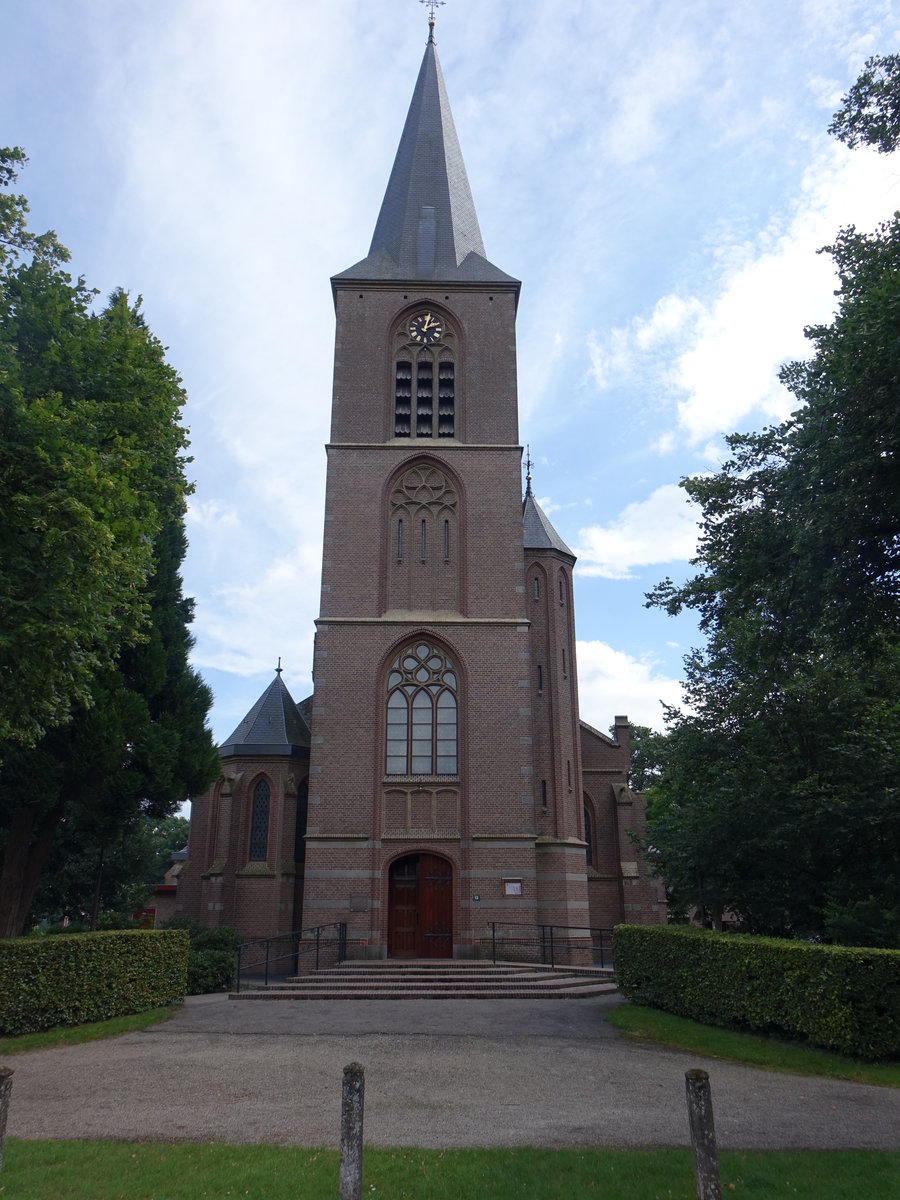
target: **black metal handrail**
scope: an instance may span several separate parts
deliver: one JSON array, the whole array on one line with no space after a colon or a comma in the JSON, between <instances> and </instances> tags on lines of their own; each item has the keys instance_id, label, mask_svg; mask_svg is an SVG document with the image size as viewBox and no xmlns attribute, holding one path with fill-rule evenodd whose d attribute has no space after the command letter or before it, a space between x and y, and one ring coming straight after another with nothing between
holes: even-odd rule
<instances>
[{"instance_id":1,"label":"black metal handrail","mask_svg":"<svg viewBox=\"0 0 900 1200\"><path fill-rule=\"evenodd\" d=\"M263 978L263 986L268 986L270 975L283 976L291 974L300 975L304 966L314 971L327 963L337 965L345 961L347 945L347 926L343 921L292 931L264 939L251 939L237 948L236 991L240 992L242 971L248 974L254 967ZM279 964L288 966L286 970L274 970Z\"/></svg>"},{"instance_id":2,"label":"black metal handrail","mask_svg":"<svg viewBox=\"0 0 900 1200\"><path fill-rule=\"evenodd\" d=\"M517 956L517 960L538 961L544 965L572 965L561 960L583 958L589 951L592 965L604 968L612 966L612 929L586 926L565 926L520 922L490 922L491 957L494 964L501 957Z\"/></svg>"}]
</instances>

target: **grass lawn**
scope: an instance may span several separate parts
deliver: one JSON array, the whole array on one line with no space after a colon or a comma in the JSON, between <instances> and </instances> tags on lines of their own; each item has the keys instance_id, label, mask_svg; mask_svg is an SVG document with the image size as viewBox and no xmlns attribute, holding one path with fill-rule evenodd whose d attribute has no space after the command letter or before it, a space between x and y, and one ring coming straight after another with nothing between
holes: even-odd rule
<instances>
[{"instance_id":1,"label":"grass lawn","mask_svg":"<svg viewBox=\"0 0 900 1200\"><path fill-rule=\"evenodd\" d=\"M174 1008L162 1007L139 1013L110 1019L104 1021L69 1027L58 1027L42 1032L12 1037L0 1037L0 1057L4 1058L16 1053L65 1045L74 1045L142 1030L171 1018Z\"/></svg>"},{"instance_id":2,"label":"grass lawn","mask_svg":"<svg viewBox=\"0 0 900 1200\"><path fill-rule=\"evenodd\" d=\"M253 1200L336 1200L338 1185L337 1151L258 1146L238 1147L216 1144L121 1143L92 1141L45 1142L8 1139L0 1179L0 1196L26 1200L193 1200L244 1197ZM691 1156L688 1150L387 1150L367 1149L364 1153L362 1194L375 1200L542 1200L586 1195L621 1200L693 1200L695 1193ZM894 1200L900 1186L900 1153L866 1151L794 1152L733 1152L720 1155L723 1195L739 1197L813 1197L824 1200Z\"/></svg>"},{"instance_id":3,"label":"grass lawn","mask_svg":"<svg viewBox=\"0 0 900 1200\"><path fill-rule=\"evenodd\" d=\"M900 1063L865 1063L827 1051L753 1033L738 1032L704 1024L647 1007L627 1003L612 1010L606 1018L609 1023L630 1037L691 1051L709 1057L724 1059L778 1072L820 1076L900 1088ZM900 1182L896 1191L900 1196Z\"/></svg>"}]
</instances>

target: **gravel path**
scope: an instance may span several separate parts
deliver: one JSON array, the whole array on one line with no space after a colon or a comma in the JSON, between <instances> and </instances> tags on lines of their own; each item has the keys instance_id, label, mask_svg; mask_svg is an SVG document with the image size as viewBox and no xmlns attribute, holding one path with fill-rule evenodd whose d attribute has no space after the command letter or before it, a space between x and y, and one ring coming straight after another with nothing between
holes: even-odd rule
<instances>
[{"instance_id":1,"label":"gravel path","mask_svg":"<svg viewBox=\"0 0 900 1200\"><path fill-rule=\"evenodd\" d=\"M617 998L591 1000L232 1002L218 996L192 998L172 1021L141 1032L87 1045L30 1052L7 1060L15 1072L7 1133L20 1138L107 1138L137 1140L206 1140L310 1146L338 1144L341 1068L357 1059L366 1070L365 1135L367 1144L386 1146L664 1146L689 1144L684 1091L684 1070L700 1065L710 1072L719 1145L723 1148L900 1148L900 1090L770 1073L624 1040L601 1019Z\"/></svg>"}]
</instances>

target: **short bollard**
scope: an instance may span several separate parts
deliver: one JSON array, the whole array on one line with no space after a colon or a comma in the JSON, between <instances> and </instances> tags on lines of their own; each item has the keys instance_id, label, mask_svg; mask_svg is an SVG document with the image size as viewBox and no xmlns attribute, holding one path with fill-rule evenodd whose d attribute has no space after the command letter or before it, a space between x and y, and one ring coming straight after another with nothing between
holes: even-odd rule
<instances>
[{"instance_id":1,"label":"short bollard","mask_svg":"<svg viewBox=\"0 0 900 1200\"><path fill-rule=\"evenodd\" d=\"M697 1200L721 1200L721 1190L711 1093L708 1073L701 1069L693 1069L686 1072L685 1079L691 1138L694 1161Z\"/></svg>"},{"instance_id":2,"label":"short bollard","mask_svg":"<svg viewBox=\"0 0 900 1200\"><path fill-rule=\"evenodd\" d=\"M2 1170L3 1154L8 1111L12 1084L13 1071L8 1068L0 1067L0 1170Z\"/></svg>"},{"instance_id":3,"label":"short bollard","mask_svg":"<svg viewBox=\"0 0 900 1200\"><path fill-rule=\"evenodd\" d=\"M355 1061L343 1069L340 1153L339 1200L361 1200L364 1090L364 1067Z\"/></svg>"}]
</instances>

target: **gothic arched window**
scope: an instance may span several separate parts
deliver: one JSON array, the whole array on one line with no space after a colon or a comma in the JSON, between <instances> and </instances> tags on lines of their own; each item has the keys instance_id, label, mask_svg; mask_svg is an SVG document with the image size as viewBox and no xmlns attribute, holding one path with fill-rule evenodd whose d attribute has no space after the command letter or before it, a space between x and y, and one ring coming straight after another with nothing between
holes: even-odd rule
<instances>
[{"instance_id":1,"label":"gothic arched window","mask_svg":"<svg viewBox=\"0 0 900 1200\"><path fill-rule=\"evenodd\" d=\"M586 843L586 866L589 868L593 867L593 830L591 812L586 801L584 804L584 839Z\"/></svg>"},{"instance_id":2,"label":"gothic arched window","mask_svg":"<svg viewBox=\"0 0 900 1200\"><path fill-rule=\"evenodd\" d=\"M264 779L260 779L255 786L253 794L250 835L250 861L265 861L267 856L270 799L270 788L268 782Z\"/></svg>"},{"instance_id":3,"label":"gothic arched window","mask_svg":"<svg viewBox=\"0 0 900 1200\"><path fill-rule=\"evenodd\" d=\"M454 666L442 649L420 640L401 651L391 665L387 686L386 774L391 775L456 775L458 770L458 682Z\"/></svg>"}]
</instances>

